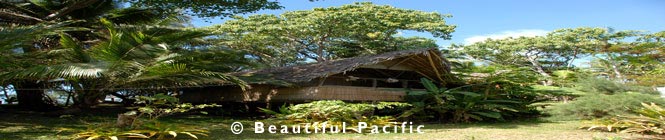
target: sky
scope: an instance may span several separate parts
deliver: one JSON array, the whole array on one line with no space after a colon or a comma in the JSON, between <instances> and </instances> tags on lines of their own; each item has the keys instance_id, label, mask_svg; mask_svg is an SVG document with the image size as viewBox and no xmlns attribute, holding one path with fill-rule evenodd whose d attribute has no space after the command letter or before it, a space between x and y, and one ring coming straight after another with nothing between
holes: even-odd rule
<instances>
[{"instance_id":1,"label":"sky","mask_svg":"<svg viewBox=\"0 0 665 140\"><path fill-rule=\"evenodd\" d=\"M279 14L287 11L308 10L318 7L332 7L359 2L372 2L379 5L388 5L401 8L446 14L450 14L454 17L445 19L448 24L457 25L456 29L451 40L436 39L430 33L408 32L403 32L402 36L417 36L434 38L439 46L448 46L452 43L459 44L468 44L490 38L498 38L543 35L550 31L562 28L589 27L611 27L617 30L638 30L647 31L652 33L665 30L665 0L552 0L546 1L524 0L505 0L501 1L495 0L327 0L311 2L307 0L278 0L285 8L278 10L264 10L248 14ZM207 21L202 19L194 18L192 22L194 26L199 27L221 24L226 20L214 19Z\"/></svg>"}]
</instances>

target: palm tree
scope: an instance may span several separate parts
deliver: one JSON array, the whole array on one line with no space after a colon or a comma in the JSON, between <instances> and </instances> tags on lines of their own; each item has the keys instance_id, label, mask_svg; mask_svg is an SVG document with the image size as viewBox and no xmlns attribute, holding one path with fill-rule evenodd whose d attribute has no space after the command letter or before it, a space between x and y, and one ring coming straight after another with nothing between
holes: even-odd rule
<instances>
[{"instance_id":1,"label":"palm tree","mask_svg":"<svg viewBox=\"0 0 665 140\"><path fill-rule=\"evenodd\" d=\"M120 3L117 1L105 0L65 0L61 1L4 1L0 2L0 24L4 30L7 36L6 41L1 44L3 53L10 55L3 55L3 59L12 60L2 62L11 62L13 70L44 68L46 64L58 63L51 60L60 60L63 58L53 58L60 56L47 55L50 51L61 49L58 32L66 34L84 43L81 45L91 46L98 43L102 40L108 39L107 34L104 28L99 22L101 18L107 18L109 21L121 24L132 25L148 24L157 25L165 25L177 27L181 27L186 23L187 19L173 15L165 15L155 11L155 9L141 8L119 8ZM48 87L43 79L26 79L5 82L4 85L13 85L18 95L19 103L21 106L39 109L44 108L49 105L41 100L44 99L43 90L40 90ZM56 32L46 29L47 26L55 26L69 30L61 30Z\"/></svg>"},{"instance_id":2,"label":"palm tree","mask_svg":"<svg viewBox=\"0 0 665 140\"><path fill-rule=\"evenodd\" d=\"M198 10L197 14L210 14L205 17L251 12L266 8L270 9L281 8L277 3L264 1L232 3L196 2L189 3L167 2L159 2L155 5L144 5L139 1L115 0L63 0L59 1L25 0L14 0L12 1L0 1L0 25L1 29L33 27L50 25L72 20L71 24L67 24L62 28L71 28L77 30L57 31L30 31L30 33L40 34L20 40L8 40L7 45L0 44L3 55L1 65L12 65L11 69L1 68L0 77L3 85L13 85L19 96L19 104L30 107L41 108L39 103L43 97L43 88L51 88L54 82L74 88L77 105L83 107L94 105L96 100L107 94L115 94L119 91L148 91L140 88L149 88L166 89L175 87L194 86L210 83L219 84L237 84L244 85L243 82L233 77L222 74L222 72L246 68L246 66L233 66L211 67L195 60L213 58L222 62L233 59L217 59L216 54L226 54L228 51L205 51L201 50L182 51L202 43L205 34L195 30L183 30L187 25L188 19L184 14L168 7L190 8ZM121 7L125 2L139 5L132 7ZM19 52L15 52L17 44L24 44ZM234 58L243 59L242 54L234 54ZM219 9L223 10L209 11L201 9ZM207 55L196 55L204 51ZM14 33L7 32L9 37ZM13 65L21 61L20 65ZM225 11L227 7L231 11Z\"/></svg>"},{"instance_id":3,"label":"palm tree","mask_svg":"<svg viewBox=\"0 0 665 140\"><path fill-rule=\"evenodd\" d=\"M63 32L75 30L77 29L75 28L64 27L72 23L70 22L64 22L56 24L40 24L27 26L9 27L0 27L0 53L4 53L0 57L0 75L3 75L11 71L18 71L24 68L36 65L43 65L47 64L49 59L45 53L37 51L32 52L25 48L33 48L35 38L40 38L44 36L49 36L56 32ZM36 80L30 80L26 79L18 81L0 78L0 84L4 87L8 87L8 85L12 85L18 94L19 101L22 101L21 105L26 107L45 108L50 105L46 102L42 102L43 98L43 91L35 90L33 89L41 87Z\"/></svg>"},{"instance_id":4,"label":"palm tree","mask_svg":"<svg viewBox=\"0 0 665 140\"><path fill-rule=\"evenodd\" d=\"M130 30L121 28L106 20L102 20L109 34L109 38L89 47L66 34L61 34L60 41L61 49L53 50L49 52L54 55L62 56L58 64L33 66L29 68L3 74L3 78L11 80L20 79L28 79L46 81L56 79L60 79L72 87L76 95L74 99L76 107L85 108L95 105L108 94L115 94L119 91L138 89L173 89L191 86L200 86L210 84L233 84L245 87L245 83L237 78L221 73L191 68L188 64L175 62L181 56L174 52L180 43L188 42L195 38L209 36L205 32L189 29L183 29L178 32L165 32L149 34L139 30Z\"/></svg>"}]
</instances>

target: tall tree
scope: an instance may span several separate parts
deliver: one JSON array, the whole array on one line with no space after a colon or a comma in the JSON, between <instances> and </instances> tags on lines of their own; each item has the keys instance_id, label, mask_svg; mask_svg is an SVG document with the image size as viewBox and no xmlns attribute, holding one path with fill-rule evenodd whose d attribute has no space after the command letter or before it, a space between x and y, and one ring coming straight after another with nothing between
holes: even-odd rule
<instances>
[{"instance_id":1,"label":"tall tree","mask_svg":"<svg viewBox=\"0 0 665 140\"><path fill-rule=\"evenodd\" d=\"M410 38L396 37L400 31L409 31L430 32L435 38L450 39L450 33L454 32L455 25L447 25L444 19L451 16L437 13L395 8L391 6L375 5L371 3L363 2L338 7L320 8L304 11L292 11L277 15L255 15L247 17L236 17L232 20L227 21L223 24L212 27L220 35L221 45L237 49L250 51L259 59L265 62L279 62L283 65L288 63L301 62L309 59L321 62L342 57L347 57L362 54L372 54L399 49L405 49L407 45L426 44L431 46L433 41L422 38Z\"/></svg>"},{"instance_id":2,"label":"tall tree","mask_svg":"<svg viewBox=\"0 0 665 140\"><path fill-rule=\"evenodd\" d=\"M23 24L33 24L51 21L63 20L68 18L73 19L81 19L81 17L91 17L91 15L97 15L118 9L149 9L153 13L135 12L136 19L140 21L141 14L150 14L153 16L174 15L187 16L195 16L203 18L226 17L237 14L249 13L266 9L278 9L283 8L277 1L261 0L216 0L194 1L183 2L158 0L31 0L13 0L11 1L0 1L0 22L9 22ZM124 7L124 5L129 5L129 7ZM116 24L121 22L114 21ZM113 21L109 16L107 18Z\"/></svg>"},{"instance_id":3,"label":"tall tree","mask_svg":"<svg viewBox=\"0 0 665 140\"><path fill-rule=\"evenodd\" d=\"M106 38L103 28L99 23L99 19L106 17L113 21L125 24L146 23L150 22L155 23L162 19L169 19L164 16L156 15L153 10L145 9L130 8L118 9L119 2L107 0L64 0L62 1L6 1L0 2L0 17L4 17L0 21L2 28L8 30L9 36L18 37L10 35L16 31L24 31L28 34L39 34L39 36L22 40L8 40L14 44L3 45L3 50L13 50L6 54L18 59L12 59L13 62L26 62L21 65L14 65L15 71L19 71L26 69L36 68L56 63L57 56L49 56L47 52L61 48L58 42L59 37L58 33L65 33L83 42L87 45L93 45ZM45 97L42 89L48 88L46 79L19 79L6 84L10 84L15 87L20 106L39 109L46 108L47 103L42 102ZM61 28L74 29L76 30L61 30L57 32L43 32L45 31L54 31L47 29L54 25L61 26ZM44 29L24 30L23 26L34 27L41 27Z\"/></svg>"},{"instance_id":4,"label":"tall tree","mask_svg":"<svg viewBox=\"0 0 665 140\"><path fill-rule=\"evenodd\" d=\"M541 36L534 37L528 37L510 38L494 40L490 39L469 45L457 46L461 51L460 52L474 59L497 64L521 67L530 67L533 71L538 73L545 78L544 85L551 85L552 81L550 71L553 69L557 69L568 65L570 59L577 57L576 55L571 55L573 50L569 47L565 45L558 44L557 41L549 37Z\"/></svg>"},{"instance_id":5,"label":"tall tree","mask_svg":"<svg viewBox=\"0 0 665 140\"><path fill-rule=\"evenodd\" d=\"M552 70L572 68L575 60L577 59L591 56L595 59L592 64L601 71L606 70L608 75L612 78L624 82L628 80L625 75L637 72L642 73L640 69L649 69L659 66L653 64L662 64L662 58L658 58L662 55L662 45L658 37L662 33L658 33L645 35L641 32L629 30L621 31L615 31L610 28L599 28L579 27L581 28L559 29L549 33L545 36L511 38L495 40L489 39L485 41L465 46L456 46L462 50L461 52L473 58L503 65L528 66L540 74L547 79L546 84L551 84L551 74Z\"/></svg>"},{"instance_id":6,"label":"tall tree","mask_svg":"<svg viewBox=\"0 0 665 140\"><path fill-rule=\"evenodd\" d=\"M665 85L665 79L661 78L665 76L665 30L657 33L640 35L634 42L630 42L624 43L619 46L612 47L610 50L615 56L614 62L615 61L620 64L619 67L626 81L633 81L637 84L648 86L660 86ZM611 64L610 62L605 64Z\"/></svg>"},{"instance_id":7,"label":"tall tree","mask_svg":"<svg viewBox=\"0 0 665 140\"><path fill-rule=\"evenodd\" d=\"M107 42L113 38L99 21L100 18L105 18L114 23L126 25L119 28L133 28L144 33L154 31L158 32L169 31L179 31L167 29L181 27L188 22L186 16L191 15L202 17L224 17L235 14L252 12L263 9L281 9L277 2L261 1L229 1L225 0L213 1L198 1L185 3L172 1L147 1L125 0L56 0L40 1L18 0L14 1L0 1L0 27L4 31L8 31L8 36L15 38L13 30L19 31L26 26L30 28L45 25L57 24L70 20L77 22L64 25L70 27L77 28L77 30L70 30L63 32L55 32L43 33L39 31L32 31L28 34L40 34L25 40L10 40L8 44L1 45L3 53L8 54L1 57L2 62L11 62L12 69L3 69L0 74L12 75L8 73L48 68L48 73L57 73L78 72L70 69L59 69L64 71L59 71L50 68L54 65L72 62L62 61L71 58L55 55L46 55L63 49L59 42L61 36L56 33L60 33L77 41L87 50L90 46L95 46L102 42ZM15 80L2 79L4 84L14 85L22 105L35 108L40 108L40 100L44 98L42 89L47 88L46 81L57 77L40 77L36 75L20 78L22 75L14 75ZM80 82L88 85L83 81L70 80L76 85ZM28 97L22 95L37 95ZM127 3L131 7L124 7ZM94 99L95 95L90 97ZM12 63L22 64L17 65Z\"/></svg>"},{"instance_id":8,"label":"tall tree","mask_svg":"<svg viewBox=\"0 0 665 140\"><path fill-rule=\"evenodd\" d=\"M588 51L587 53L592 56L599 60L599 62L606 64L613 74L613 78L619 80L617 81L625 82L624 74L621 69L623 64L621 58L628 54L619 50L624 47L632 46L630 38L639 37L643 34L638 31L628 30L620 31L616 31L611 28L596 28L582 27L580 28L568 29L560 30L559 34L565 36L576 36L580 39L583 45Z\"/></svg>"},{"instance_id":9,"label":"tall tree","mask_svg":"<svg viewBox=\"0 0 665 140\"><path fill-rule=\"evenodd\" d=\"M53 64L41 65L5 73L1 76L3 80L20 80L25 79L29 80L44 81L59 79L73 88L76 95L74 99L75 107L86 108L95 105L107 95L128 89L171 89L186 86L200 86L206 84L238 84L244 87L244 82L234 77L222 73L190 68L187 64L175 63L178 54L171 51L183 42L187 42L193 38L200 38L208 35L202 31L194 30L180 30L176 32L156 32L122 29L111 23L103 20L104 25L108 28L109 39L88 48L68 35L62 33L59 44L64 48L50 51L51 55L63 56Z\"/></svg>"},{"instance_id":10,"label":"tall tree","mask_svg":"<svg viewBox=\"0 0 665 140\"><path fill-rule=\"evenodd\" d=\"M191 16L196 16L200 18L212 18L219 17L223 18L239 14L249 13L261 10L271 9L272 10L284 8L277 1L261 0L211 0L195 1L181 2L175 1L153 0L120 0L121 1L130 3L134 7L154 8L163 13L170 13L183 14Z\"/></svg>"},{"instance_id":11,"label":"tall tree","mask_svg":"<svg viewBox=\"0 0 665 140\"><path fill-rule=\"evenodd\" d=\"M35 38L41 38L47 36L51 36L58 32L64 32L79 29L67 27L66 26L72 22L65 22L61 23L48 25L42 24L28 26L8 27L0 27L0 53L4 53L0 57L0 75L3 75L13 71L19 71L33 66L46 65L53 62L52 58L48 57L47 53L40 51L35 46L34 42ZM37 90L45 87L36 80L11 80L0 78L0 83L5 87L12 85L16 91L20 106L25 107L39 109L45 109L52 105L48 102L44 101L43 91Z\"/></svg>"}]
</instances>

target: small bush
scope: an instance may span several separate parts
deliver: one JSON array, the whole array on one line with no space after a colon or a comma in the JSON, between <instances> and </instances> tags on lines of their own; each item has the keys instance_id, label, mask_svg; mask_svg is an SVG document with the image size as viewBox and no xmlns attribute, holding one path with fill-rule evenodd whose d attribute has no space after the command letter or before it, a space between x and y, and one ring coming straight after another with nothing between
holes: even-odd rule
<instances>
[{"instance_id":1,"label":"small bush","mask_svg":"<svg viewBox=\"0 0 665 140\"><path fill-rule=\"evenodd\" d=\"M151 96L139 96L135 103L142 105L135 110L123 114L119 114L115 125L111 125L110 123L99 125L95 125L87 129L73 135L74 139L96 140L97 139L109 139L113 140L122 139L175 139L179 136L184 136L189 138L198 139L199 136L207 136L208 131L196 127L173 124L163 123L159 121L159 118L179 113L184 113L189 111L211 107L217 107L219 106L214 104L210 105L205 104L197 105L193 105L189 103L180 103L178 98L163 94L158 94Z\"/></svg>"},{"instance_id":2,"label":"small bush","mask_svg":"<svg viewBox=\"0 0 665 140\"><path fill-rule=\"evenodd\" d=\"M592 93L609 94L613 94L627 92L637 92L649 94L660 94L652 88L648 87L639 86L622 84L617 82L606 79L600 78L591 77L589 78L583 78L576 83L576 88L581 91Z\"/></svg>"},{"instance_id":3,"label":"small bush","mask_svg":"<svg viewBox=\"0 0 665 140\"><path fill-rule=\"evenodd\" d=\"M266 113L275 115L278 120L283 120L283 123L289 124L302 123L323 122L327 122L330 124L340 124L343 122L354 124L360 121L365 122L374 122L378 120L393 120L394 118L390 116L380 117L374 114L375 110L389 109L398 107L411 106L407 103L389 102L381 102L377 104L353 103L348 103L337 100L321 100L323 101L318 101L290 106L284 106L279 109L279 112L261 108L262 111Z\"/></svg>"},{"instance_id":4,"label":"small bush","mask_svg":"<svg viewBox=\"0 0 665 140\"><path fill-rule=\"evenodd\" d=\"M641 107L641 102L652 102L661 105L665 105L665 99L652 95L633 92L626 92L612 95L598 94L592 94L580 97L575 100L566 104L561 104L553 106L546 111L560 119L590 119L614 117L618 115L625 115L634 113L630 110Z\"/></svg>"},{"instance_id":5,"label":"small bush","mask_svg":"<svg viewBox=\"0 0 665 140\"><path fill-rule=\"evenodd\" d=\"M619 116L615 118L600 120L595 120L591 126L585 127L581 127L590 130L612 131L616 131L624 133L628 133L651 134L665 136L665 109L653 103L648 104L642 103L643 107L634 111L639 115L625 116Z\"/></svg>"},{"instance_id":6,"label":"small bush","mask_svg":"<svg viewBox=\"0 0 665 140\"><path fill-rule=\"evenodd\" d=\"M498 80L494 80L489 82L465 86L449 89L442 87L438 87L434 83L424 77L421 81L428 91L412 92L409 93L406 100L412 104L413 108L403 113L400 117L411 120L424 121L443 121L460 122L506 120L534 116L539 114L535 106L530 105L542 101L537 98L538 95L529 86L516 84L510 81Z\"/></svg>"}]
</instances>

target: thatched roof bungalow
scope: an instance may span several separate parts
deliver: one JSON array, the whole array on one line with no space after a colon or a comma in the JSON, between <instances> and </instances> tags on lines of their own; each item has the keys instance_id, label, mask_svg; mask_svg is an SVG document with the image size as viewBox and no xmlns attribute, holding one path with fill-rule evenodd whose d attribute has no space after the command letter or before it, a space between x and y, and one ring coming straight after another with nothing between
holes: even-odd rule
<instances>
[{"instance_id":1,"label":"thatched roof bungalow","mask_svg":"<svg viewBox=\"0 0 665 140\"><path fill-rule=\"evenodd\" d=\"M368 56L362 56L309 64L282 67L235 73L233 74L250 82L251 88L244 91L236 86L222 86L187 89L180 97L183 101L203 103L231 101L236 102L303 102L317 100L373 101L401 101L409 90L424 90L419 79L424 77L443 84L449 83L455 79L451 74L449 62L441 56L441 52L434 48L398 51Z\"/></svg>"}]
</instances>

